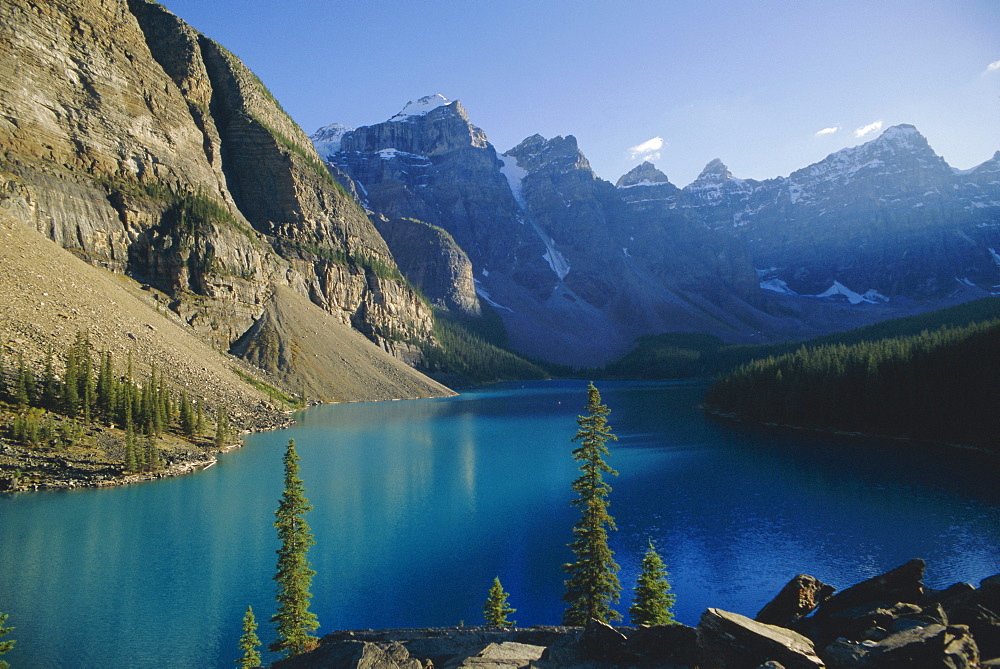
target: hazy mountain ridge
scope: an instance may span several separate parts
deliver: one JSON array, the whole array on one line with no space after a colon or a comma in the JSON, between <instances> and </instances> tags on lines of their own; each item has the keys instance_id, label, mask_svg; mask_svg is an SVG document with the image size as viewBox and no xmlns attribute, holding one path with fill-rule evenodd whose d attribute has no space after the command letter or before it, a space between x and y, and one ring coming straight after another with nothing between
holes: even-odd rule
<instances>
[{"instance_id":1,"label":"hazy mountain ridge","mask_svg":"<svg viewBox=\"0 0 1000 669\"><path fill-rule=\"evenodd\" d=\"M334 170L362 195L367 208L386 216L424 220L447 230L472 261L478 293L499 310L517 350L571 364L594 364L624 350L638 335L667 331L704 331L731 341L811 336L984 295L1000 280L990 249L1000 245L995 236L998 158L960 174L950 168L911 125L894 126L873 141L835 153L788 176L761 181L735 178L721 160L712 160L694 182L680 189L650 163L639 164L613 186L595 175L572 134L548 139L535 134L500 156L458 102L427 95L386 122L352 130L333 124L313 136ZM489 226L467 218L470 200L488 211Z\"/></svg>"}]
</instances>

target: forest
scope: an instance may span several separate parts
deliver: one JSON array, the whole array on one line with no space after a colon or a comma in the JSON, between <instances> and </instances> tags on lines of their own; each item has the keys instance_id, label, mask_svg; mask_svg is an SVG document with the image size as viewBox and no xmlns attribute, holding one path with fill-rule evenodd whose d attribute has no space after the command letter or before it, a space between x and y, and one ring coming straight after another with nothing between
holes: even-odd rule
<instances>
[{"instance_id":1,"label":"forest","mask_svg":"<svg viewBox=\"0 0 1000 669\"><path fill-rule=\"evenodd\" d=\"M706 406L719 413L760 422L970 445L997 450L997 409L1000 398L1000 317L961 326L945 326L915 334L864 341L800 347L793 352L755 360L718 379L708 390L705 400Z\"/></svg>"}]
</instances>

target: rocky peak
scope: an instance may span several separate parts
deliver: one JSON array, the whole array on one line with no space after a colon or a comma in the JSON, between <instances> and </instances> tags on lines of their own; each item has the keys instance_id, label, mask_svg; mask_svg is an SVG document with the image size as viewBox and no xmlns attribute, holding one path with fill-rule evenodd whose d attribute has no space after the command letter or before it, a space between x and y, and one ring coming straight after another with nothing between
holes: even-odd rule
<instances>
[{"instance_id":1,"label":"rocky peak","mask_svg":"<svg viewBox=\"0 0 1000 669\"><path fill-rule=\"evenodd\" d=\"M395 122L410 121L423 116L434 110L444 106L450 106L456 111L460 110L467 120L467 118L462 107L458 101L452 101L440 94L435 94L422 97L415 101L408 101L401 111L389 119L390 122Z\"/></svg>"},{"instance_id":2,"label":"rocky peak","mask_svg":"<svg viewBox=\"0 0 1000 669\"><path fill-rule=\"evenodd\" d=\"M327 160L339 151L341 146L344 135L355 129L339 123L332 123L319 129L310 136L310 138L320 157Z\"/></svg>"},{"instance_id":3,"label":"rocky peak","mask_svg":"<svg viewBox=\"0 0 1000 669\"><path fill-rule=\"evenodd\" d=\"M717 183L732 179L734 178L728 168L720 159L716 158L709 162L696 179L694 183L704 182Z\"/></svg>"},{"instance_id":4,"label":"rocky peak","mask_svg":"<svg viewBox=\"0 0 1000 669\"><path fill-rule=\"evenodd\" d=\"M666 174L659 170L650 161L644 161L643 163L635 167L620 178L616 184L616 188L626 188L634 186L643 186L670 183Z\"/></svg>"},{"instance_id":5,"label":"rocky peak","mask_svg":"<svg viewBox=\"0 0 1000 669\"><path fill-rule=\"evenodd\" d=\"M550 171L563 173L581 169L593 175L589 162L580 150L576 139L573 135L559 136L547 140L540 135L536 134L527 138L503 155L515 157L519 166L531 173L544 168Z\"/></svg>"}]
</instances>

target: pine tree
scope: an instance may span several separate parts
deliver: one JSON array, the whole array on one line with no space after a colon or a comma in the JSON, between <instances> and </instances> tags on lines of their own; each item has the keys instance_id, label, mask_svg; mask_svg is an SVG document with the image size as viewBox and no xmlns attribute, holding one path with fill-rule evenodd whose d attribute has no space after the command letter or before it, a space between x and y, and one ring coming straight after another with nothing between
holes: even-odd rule
<instances>
[{"instance_id":1,"label":"pine tree","mask_svg":"<svg viewBox=\"0 0 1000 669\"><path fill-rule=\"evenodd\" d=\"M190 437L194 435L195 431L195 418L193 410L187 396L186 389L182 389L179 407L179 418L178 420L181 431L185 436Z\"/></svg>"},{"instance_id":2,"label":"pine tree","mask_svg":"<svg viewBox=\"0 0 1000 669\"><path fill-rule=\"evenodd\" d=\"M498 577L495 577L492 585L489 591L488 598L483 608L484 616L487 625L498 627L513 627L517 623L507 619L508 614L515 613L516 609L510 607L508 603L509 593L504 591Z\"/></svg>"},{"instance_id":3,"label":"pine tree","mask_svg":"<svg viewBox=\"0 0 1000 669\"><path fill-rule=\"evenodd\" d=\"M54 411L58 409L58 390L53 363L53 351L50 349L47 355L41 383L40 399L40 403L45 409Z\"/></svg>"},{"instance_id":4,"label":"pine tree","mask_svg":"<svg viewBox=\"0 0 1000 669\"><path fill-rule=\"evenodd\" d=\"M671 588L667 579L668 573L651 540L642 562L641 571L637 581L633 605L628 609L632 623L636 625L661 625L672 624L676 622L671 610L675 602L676 596L670 592Z\"/></svg>"},{"instance_id":5,"label":"pine tree","mask_svg":"<svg viewBox=\"0 0 1000 669\"><path fill-rule=\"evenodd\" d=\"M8 617L7 614L0 613L0 637L2 637L9 633L16 628L10 627L4 627ZM12 639L5 641L0 641L0 655L4 654L11 650L15 643ZM0 662L0 669L9 669L9 664L1 659Z\"/></svg>"},{"instance_id":6,"label":"pine tree","mask_svg":"<svg viewBox=\"0 0 1000 669\"><path fill-rule=\"evenodd\" d=\"M18 366L14 398L15 402L19 408L24 409L31 403L32 396L31 389L31 373L28 369L24 361L23 354L19 354L18 359Z\"/></svg>"},{"instance_id":7,"label":"pine tree","mask_svg":"<svg viewBox=\"0 0 1000 669\"><path fill-rule=\"evenodd\" d=\"M617 574L619 568L608 545L608 530L616 529L613 518L609 513L607 497L612 488L603 481L603 474L617 475L616 471L606 464L603 458L609 456L606 441L617 439L606 422L610 411L602 402L597 388L590 382L585 416L579 416L577 420L579 428L573 440L582 444L573 451L573 457L580 462L581 475L574 482L572 487L579 497L573 500L574 505L581 507L581 519L573 528L574 539L569 545L576 557L576 561L564 565L563 569L569 574L563 600L569 604L562 621L567 625L585 625L592 618L602 622L621 619L620 614L610 607L612 603L617 602L621 589Z\"/></svg>"},{"instance_id":8,"label":"pine tree","mask_svg":"<svg viewBox=\"0 0 1000 669\"><path fill-rule=\"evenodd\" d=\"M220 407L217 412L216 419L216 431L213 444L217 447L224 447L230 440L230 429L227 410L223 407Z\"/></svg>"},{"instance_id":9,"label":"pine tree","mask_svg":"<svg viewBox=\"0 0 1000 669\"><path fill-rule=\"evenodd\" d=\"M309 633L319 627L317 617L307 609L312 596L309 590L315 572L311 568L306 555L309 547L315 543L308 525L302 516L313 508L306 499L303 483L299 476L299 458L295 449L294 440L290 440L283 460L285 472L285 488L277 511L275 525L280 543L276 573L273 579L277 582L277 612L270 620L276 624L277 640L268 647L271 652L285 652L287 657L298 655L313 647L316 639Z\"/></svg>"},{"instance_id":10,"label":"pine tree","mask_svg":"<svg viewBox=\"0 0 1000 669\"><path fill-rule=\"evenodd\" d=\"M201 434L205 431L204 414L204 408L201 399L197 397L196 402L195 434Z\"/></svg>"},{"instance_id":11,"label":"pine tree","mask_svg":"<svg viewBox=\"0 0 1000 669\"><path fill-rule=\"evenodd\" d=\"M261 656L259 651L260 641L256 633L257 625L252 608L249 605L243 619L243 634L240 638L239 643L239 649L244 653L235 663L247 669L258 667L261 665Z\"/></svg>"}]
</instances>

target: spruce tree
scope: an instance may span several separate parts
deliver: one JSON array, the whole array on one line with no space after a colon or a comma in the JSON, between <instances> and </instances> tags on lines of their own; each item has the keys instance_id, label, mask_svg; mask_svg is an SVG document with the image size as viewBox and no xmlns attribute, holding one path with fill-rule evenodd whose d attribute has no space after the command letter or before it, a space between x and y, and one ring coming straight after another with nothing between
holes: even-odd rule
<instances>
[{"instance_id":1,"label":"spruce tree","mask_svg":"<svg viewBox=\"0 0 1000 669\"><path fill-rule=\"evenodd\" d=\"M31 403L32 397L31 388L32 384L31 374L26 365L22 354L19 353L18 360L18 366L14 400L19 408L24 409Z\"/></svg>"},{"instance_id":2,"label":"spruce tree","mask_svg":"<svg viewBox=\"0 0 1000 669\"><path fill-rule=\"evenodd\" d=\"M504 591L498 577L495 577L489 592L487 600L483 607L484 617L487 625L498 627L511 627L517 624L516 622L508 620L507 616L517 610L510 607L508 603L509 593Z\"/></svg>"},{"instance_id":3,"label":"spruce tree","mask_svg":"<svg viewBox=\"0 0 1000 669\"><path fill-rule=\"evenodd\" d=\"M572 487L579 497L571 502L581 508L581 519L573 528L574 539L569 545L576 557L575 561L564 565L563 569L569 574L563 599L569 605L563 616L563 623L567 625L585 625L592 618L605 623L620 619L621 615L610 606L618 600L621 588L617 574L619 568L608 545L608 530L616 529L613 518L608 512L608 495L612 488L603 481L603 474L618 475L602 458L609 456L606 441L617 440L606 420L610 410L601 401L600 394L592 382L588 387L588 402L585 408L586 415L577 417L579 428L573 440L581 445L573 451L573 458L580 462L581 475L575 480Z\"/></svg>"},{"instance_id":4,"label":"spruce tree","mask_svg":"<svg viewBox=\"0 0 1000 669\"><path fill-rule=\"evenodd\" d=\"M247 669L258 667L261 665L261 656L259 651L260 641L256 633L257 625L253 612L252 607L249 605L243 619L243 634L240 638L239 643L239 649L244 653L235 663Z\"/></svg>"},{"instance_id":5,"label":"spruce tree","mask_svg":"<svg viewBox=\"0 0 1000 669\"><path fill-rule=\"evenodd\" d=\"M671 588L667 579L668 573L651 540L642 562L641 571L637 581L633 605L628 609L632 623L636 625L663 625L676 623L671 610L677 597L670 592Z\"/></svg>"},{"instance_id":6,"label":"spruce tree","mask_svg":"<svg viewBox=\"0 0 1000 669\"><path fill-rule=\"evenodd\" d=\"M277 612L270 620L276 624L277 638L268 648L273 652L283 652L289 657L299 655L312 647L316 640L309 632L320 627L316 616L308 610L311 597L310 589L312 578L315 574L307 559L308 548L315 543L308 525L303 517L312 508L305 497L303 483L299 476L299 458L295 449L294 440L290 440L283 460L285 473L284 482L285 488L277 510L275 525L280 543L276 573L273 579L277 582Z\"/></svg>"},{"instance_id":7,"label":"spruce tree","mask_svg":"<svg viewBox=\"0 0 1000 669\"><path fill-rule=\"evenodd\" d=\"M9 627L4 627L8 617L7 614L0 613L0 638L11 632L15 628ZM12 639L5 641L0 641L0 655L4 654L11 650L15 643ZM8 669L10 664L0 659L0 669Z\"/></svg>"},{"instance_id":8,"label":"spruce tree","mask_svg":"<svg viewBox=\"0 0 1000 669\"><path fill-rule=\"evenodd\" d=\"M230 440L230 428L228 414L224 407L220 407L217 412L216 419L216 431L214 439L214 445L221 448L227 444Z\"/></svg>"}]
</instances>

